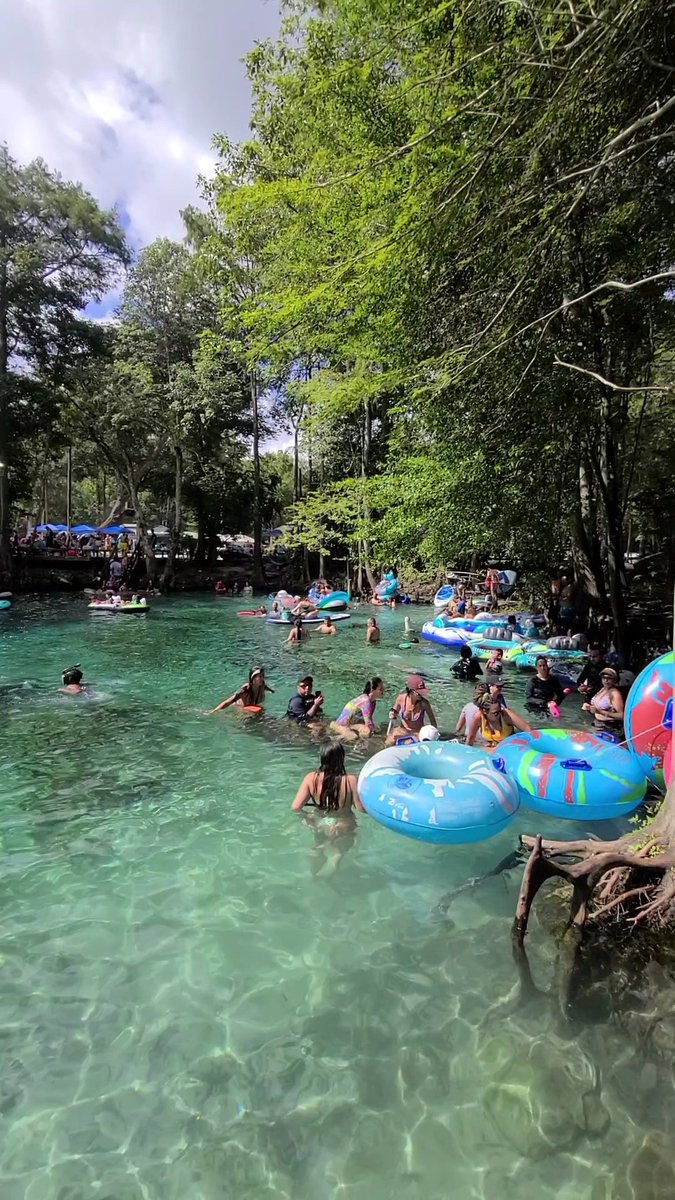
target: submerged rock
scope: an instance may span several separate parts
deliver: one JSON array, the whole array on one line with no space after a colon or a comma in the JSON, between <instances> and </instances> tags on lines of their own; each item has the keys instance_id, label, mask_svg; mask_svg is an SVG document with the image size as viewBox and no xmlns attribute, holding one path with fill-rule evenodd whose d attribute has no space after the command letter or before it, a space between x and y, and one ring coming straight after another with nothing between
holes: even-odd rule
<instances>
[{"instance_id":1,"label":"submerged rock","mask_svg":"<svg viewBox=\"0 0 675 1200\"><path fill-rule=\"evenodd\" d=\"M558 1152L572 1149L581 1138L602 1135L609 1126L609 1116L601 1100L599 1075L590 1060L574 1042L565 1042L553 1035L529 1041L507 1035L503 1046L496 1045L502 1040L495 1038L483 1054L483 1061L495 1063L497 1074L484 1090L485 1110L502 1138L522 1155L538 1160Z\"/></svg>"}]
</instances>

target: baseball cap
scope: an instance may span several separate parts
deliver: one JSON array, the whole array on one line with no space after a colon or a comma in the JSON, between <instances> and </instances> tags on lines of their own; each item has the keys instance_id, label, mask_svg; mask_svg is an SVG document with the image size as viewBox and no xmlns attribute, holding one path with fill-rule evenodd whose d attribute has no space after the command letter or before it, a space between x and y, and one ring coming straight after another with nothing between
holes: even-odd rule
<instances>
[{"instance_id":1,"label":"baseball cap","mask_svg":"<svg viewBox=\"0 0 675 1200\"><path fill-rule=\"evenodd\" d=\"M413 690L423 695L428 694L428 689L425 681L421 675L417 674L410 674L407 676L406 683L408 689Z\"/></svg>"},{"instance_id":2,"label":"baseball cap","mask_svg":"<svg viewBox=\"0 0 675 1200\"><path fill-rule=\"evenodd\" d=\"M435 741L440 740L440 733L436 726L430 725L425 725L420 729L419 738L420 742L425 741Z\"/></svg>"}]
</instances>

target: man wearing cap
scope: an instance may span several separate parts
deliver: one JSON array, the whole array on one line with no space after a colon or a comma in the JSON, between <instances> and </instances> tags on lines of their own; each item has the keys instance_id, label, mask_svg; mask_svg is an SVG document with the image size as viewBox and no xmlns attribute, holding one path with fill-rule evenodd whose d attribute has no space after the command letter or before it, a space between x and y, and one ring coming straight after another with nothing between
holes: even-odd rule
<instances>
[{"instance_id":1,"label":"man wearing cap","mask_svg":"<svg viewBox=\"0 0 675 1200\"><path fill-rule=\"evenodd\" d=\"M418 738L423 725L437 726L437 721L428 697L429 693L424 679L419 674L411 674L407 677L405 690L398 695L389 713L390 721L400 719L400 729L391 729L387 737L387 745L393 745L402 734Z\"/></svg>"},{"instance_id":2,"label":"man wearing cap","mask_svg":"<svg viewBox=\"0 0 675 1200\"><path fill-rule=\"evenodd\" d=\"M322 715L321 710L324 698L321 692L314 694L313 689L313 677L307 676L298 681L296 694L289 699L286 716L300 725L308 724L315 719L321 719Z\"/></svg>"}]
</instances>

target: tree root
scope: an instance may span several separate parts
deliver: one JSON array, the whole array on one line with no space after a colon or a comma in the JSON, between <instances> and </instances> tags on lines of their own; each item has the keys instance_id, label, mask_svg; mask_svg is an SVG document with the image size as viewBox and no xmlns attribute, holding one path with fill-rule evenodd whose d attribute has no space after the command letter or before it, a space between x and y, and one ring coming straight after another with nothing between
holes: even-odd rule
<instances>
[{"instance_id":1,"label":"tree root","mask_svg":"<svg viewBox=\"0 0 675 1200\"><path fill-rule=\"evenodd\" d=\"M519 978L521 999L527 999L537 992L525 950L525 941L531 909L538 892L547 880L556 877L571 885L572 893L568 921L560 944L555 976L555 988L559 1010L564 1020L569 1020L572 1006L574 972L587 921L598 923L609 915L616 922L617 918L632 927L648 925L662 927L675 917L675 849L675 786L672 782L660 810L647 825L610 842L604 842L594 837L568 842L543 839L541 835L520 837L522 848L530 853L523 876L512 929L512 947Z\"/></svg>"}]
</instances>

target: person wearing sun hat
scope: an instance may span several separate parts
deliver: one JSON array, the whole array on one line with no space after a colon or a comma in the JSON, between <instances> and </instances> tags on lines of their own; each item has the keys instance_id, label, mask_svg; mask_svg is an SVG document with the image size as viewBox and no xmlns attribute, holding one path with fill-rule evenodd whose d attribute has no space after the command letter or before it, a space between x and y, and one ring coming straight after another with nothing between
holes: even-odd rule
<instances>
[{"instance_id":1,"label":"person wearing sun hat","mask_svg":"<svg viewBox=\"0 0 675 1200\"><path fill-rule=\"evenodd\" d=\"M583 704L582 708L593 716L596 727L614 732L620 732L623 726L624 708L624 698L619 686L619 675L617 670L610 666L604 666L600 673L601 689L591 697L590 701Z\"/></svg>"},{"instance_id":2,"label":"person wearing sun hat","mask_svg":"<svg viewBox=\"0 0 675 1200\"><path fill-rule=\"evenodd\" d=\"M412 673L407 676L405 690L398 694L389 714L390 723L399 718L400 728L391 729L387 737L387 744L392 745L403 735L419 737L421 729L426 725L437 726L437 721L429 699L429 692L424 678L420 674Z\"/></svg>"}]
</instances>

